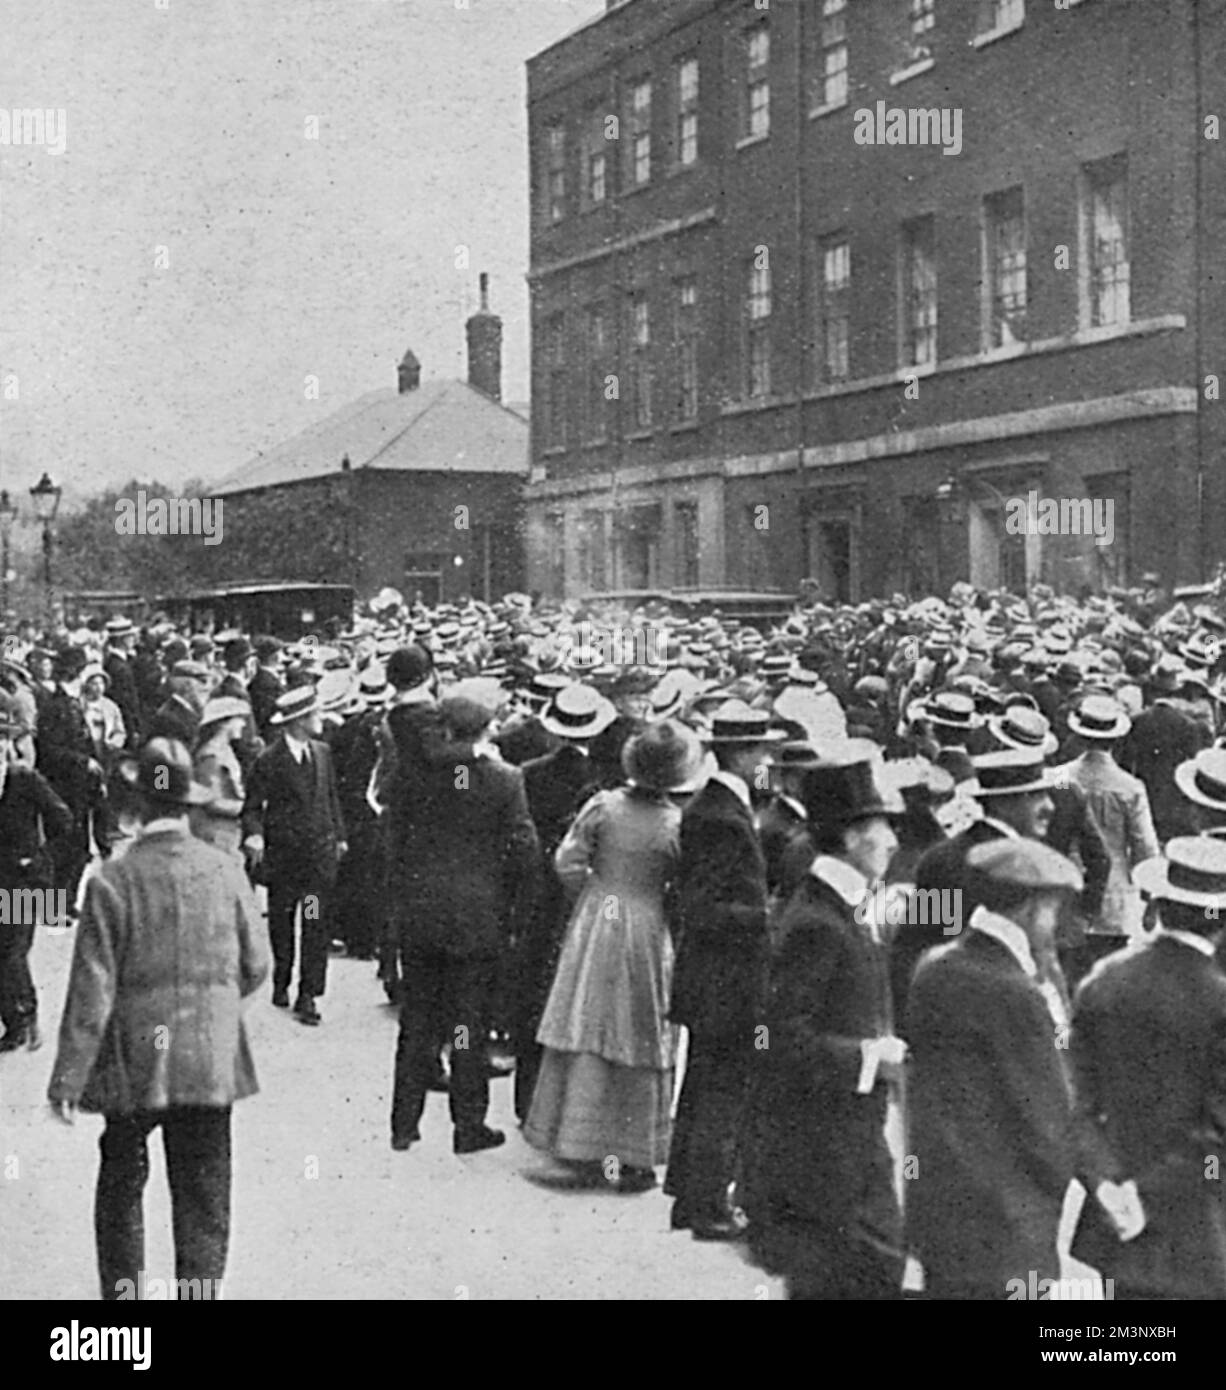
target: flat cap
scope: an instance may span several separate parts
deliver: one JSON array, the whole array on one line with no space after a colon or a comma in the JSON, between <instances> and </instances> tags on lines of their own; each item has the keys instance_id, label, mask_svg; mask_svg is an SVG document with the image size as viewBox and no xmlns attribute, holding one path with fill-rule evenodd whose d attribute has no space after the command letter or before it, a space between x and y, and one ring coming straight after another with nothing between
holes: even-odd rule
<instances>
[{"instance_id":1,"label":"flat cap","mask_svg":"<svg viewBox=\"0 0 1226 1390\"><path fill-rule=\"evenodd\" d=\"M1070 860L1042 842L1026 838L1001 838L974 847L967 855L967 867L987 881L1039 892L1066 892L1077 895L1083 888L1083 879L1080 871Z\"/></svg>"},{"instance_id":2,"label":"flat cap","mask_svg":"<svg viewBox=\"0 0 1226 1390\"><path fill-rule=\"evenodd\" d=\"M180 660L175 663L170 672L172 678L187 678L206 682L212 674L208 666L193 660Z\"/></svg>"}]
</instances>

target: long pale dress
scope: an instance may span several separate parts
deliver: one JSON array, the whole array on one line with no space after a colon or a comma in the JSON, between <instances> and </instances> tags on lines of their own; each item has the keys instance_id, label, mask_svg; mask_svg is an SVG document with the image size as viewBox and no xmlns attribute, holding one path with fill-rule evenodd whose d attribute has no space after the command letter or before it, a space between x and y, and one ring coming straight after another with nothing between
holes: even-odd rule
<instances>
[{"instance_id":1,"label":"long pale dress","mask_svg":"<svg viewBox=\"0 0 1226 1390\"><path fill-rule=\"evenodd\" d=\"M662 798L625 788L596 794L584 807L555 855L555 868L568 892L578 891L537 1038L545 1050L524 1135L529 1143L563 1160L602 1162L614 1156L625 1167L648 1168L666 1163L671 1129L670 1113L677 1030L666 1021L674 951L663 911L665 886L676 869L680 851L680 810Z\"/></svg>"}]
</instances>

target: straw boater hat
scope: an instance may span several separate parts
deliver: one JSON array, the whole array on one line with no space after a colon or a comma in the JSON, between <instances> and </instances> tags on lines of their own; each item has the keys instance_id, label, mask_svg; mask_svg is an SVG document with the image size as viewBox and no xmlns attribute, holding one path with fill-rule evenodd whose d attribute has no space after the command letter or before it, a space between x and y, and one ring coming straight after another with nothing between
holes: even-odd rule
<instances>
[{"instance_id":1,"label":"straw boater hat","mask_svg":"<svg viewBox=\"0 0 1226 1390\"><path fill-rule=\"evenodd\" d=\"M541 725L549 732L564 739L584 739L592 737L609 727L618 717L617 709L612 703L592 687L579 683L574 683L559 690L540 718Z\"/></svg>"},{"instance_id":2,"label":"straw boater hat","mask_svg":"<svg viewBox=\"0 0 1226 1390\"><path fill-rule=\"evenodd\" d=\"M1226 814L1226 749L1209 748L1200 751L1195 757L1178 765L1174 772L1174 780L1181 793L1189 800L1199 805Z\"/></svg>"},{"instance_id":3,"label":"straw boater hat","mask_svg":"<svg viewBox=\"0 0 1226 1390\"><path fill-rule=\"evenodd\" d=\"M741 700L732 699L727 701L713 712L710 730L705 736L708 743L729 745L734 744L752 744L784 741L787 736L783 731L771 727L770 716L767 711L753 708Z\"/></svg>"},{"instance_id":4,"label":"straw boater hat","mask_svg":"<svg viewBox=\"0 0 1226 1390\"><path fill-rule=\"evenodd\" d=\"M539 672L532 677L524 693L526 701L538 706L548 705L562 689L576 683L573 677L559 672Z\"/></svg>"},{"instance_id":5,"label":"straw boater hat","mask_svg":"<svg viewBox=\"0 0 1226 1390\"><path fill-rule=\"evenodd\" d=\"M268 720L270 725L279 726L304 718L320 710L317 688L313 682L291 688L277 699L275 710Z\"/></svg>"},{"instance_id":6,"label":"straw boater hat","mask_svg":"<svg viewBox=\"0 0 1226 1390\"><path fill-rule=\"evenodd\" d=\"M1132 721L1121 705L1109 696L1091 695L1086 697L1068 717L1068 727L1071 732L1090 740L1114 741L1126 735L1131 727Z\"/></svg>"},{"instance_id":7,"label":"straw boater hat","mask_svg":"<svg viewBox=\"0 0 1226 1390\"><path fill-rule=\"evenodd\" d=\"M1055 773L1046 767L1040 749L1008 749L982 755L972 760L976 778L962 787L965 794L980 798L1038 792L1049 789L1055 783Z\"/></svg>"},{"instance_id":8,"label":"straw boater hat","mask_svg":"<svg viewBox=\"0 0 1226 1390\"><path fill-rule=\"evenodd\" d=\"M626 743L622 755L623 770L632 786L663 793L694 791L700 774L704 769L704 751L698 736L684 724L674 720L662 720L654 723Z\"/></svg>"},{"instance_id":9,"label":"straw boater hat","mask_svg":"<svg viewBox=\"0 0 1226 1390\"><path fill-rule=\"evenodd\" d=\"M108 638L112 639L126 635L135 631L134 625L130 619L125 617L116 617L109 620L105 625L105 630Z\"/></svg>"},{"instance_id":10,"label":"straw boater hat","mask_svg":"<svg viewBox=\"0 0 1226 1390\"><path fill-rule=\"evenodd\" d=\"M1008 706L1001 714L989 717L987 723L988 731L996 741L1008 748L1027 750L1038 749L1044 758L1052 755L1058 750L1059 742L1046 717L1035 708L1020 704Z\"/></svg>"},{"instance_id":11,"label":"straw boater hat","mask_svg":"<svg viewBox=\"0 0 1226 1390\"><path fill-rule=\"evenodd\" d=\"M1143 862L1133 869L1133 879L1143 893L1154 899L1221 911L1226 905L1226 840L1210 835L1174 837L1168 842L1163 855Z\"/></svg>"},{"instance_id":12,"label":"straw boater hat","mask_svg":"<svg viewBox=\"0 0 1226 1390\"><path fill-rule=\"evenodd\" d=\"M185 745L178 740L155 737L145 745L137 759L128 758L120 761L118 771L125 782L151 801L182 806L209 804L215 798L210 789L193 780L191 757Z\"/></svg>"}]
</instances>

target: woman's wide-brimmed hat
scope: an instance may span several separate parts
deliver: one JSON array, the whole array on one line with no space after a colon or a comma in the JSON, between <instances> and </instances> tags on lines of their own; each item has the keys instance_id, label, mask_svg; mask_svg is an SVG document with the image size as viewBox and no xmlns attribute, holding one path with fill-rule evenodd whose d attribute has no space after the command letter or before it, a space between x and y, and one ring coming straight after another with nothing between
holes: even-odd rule
<instances>
[{"instance_id":1,"label":"woman's wide-brimmed hat","mask_svg":"<svg viewBox=\"0 0 1226 1390\"><path fill-rule=\"evenodd\" d=\"M1226 813L1226 748L1209 748L1200 751L1195 757L1178 765L1174 772L1174 780L1181 793L1190 801L1212 810Z\"/></svg>"},{"instance_id":2,"label":"woman's wide-brimmed hat","mask_svg":"<svg viewBox=\"0 0 1226 1390\"><path fill-rule=\"evenodd\" d=\"M232 718L247 718L251 712L251 707L246 701L230 696L220 696L207 701L202 713L199 726L200 731L214 724L223 723Z\"/></svg>"},{"instance_id":3,"label":"woman's wide-brimmed hat","mask_svg":"<svg viewBox=\"0 0 1226 1390\"><path fill-rule=\"evenodd\" d=\"M1122 738L1130 730L1132 722L1127 713L1117 701L1109 697L1100 695L1090 695L1085 698L1076 709L1069 714L1068 727L1070 731L1086 739L1112 741Z\"/></svg>"},{"instance_id":4,"label":"woman's wide-brimmed hat","mask_svg":"<svg viewBox=\"0 0 1226 1390\"><path fill-rule=\"evenodd\" d=\"M81 683L83 687L93 678L101 678L104 684L104 689L109 689L112 683L110 677L102 665L95 663L91 663L83 668L81 672Z\"/></svg>"},{"instance_id":5,"label":"woman's wide-brimmed hat","mask_svg":"<svg viewBox=\"0 0 1226 1390\"><path fill-rule=\"evenodd\" d=\"M622 768L633 786L660 792L682 792L696 789L694 783L704 765L705 757L701 741L695 732L679 721L668 719L655 722L627 742L622 753Z\"/></svg>"},{"instance_id":6,"label":"woman's wide-brimmed hat","mask_svg":"<svg viewBox=\"0 0 1226 1390\"><path fill-rule=\"evenodd\" d=\"M152 801L176 805L204 805L214 800L213 792L193 779L192 761L186 746L178 740L155 737L145 745L136 759L122 759L118 765L119 774L128 785Z\"/></svg>"},{"instance_id":7,"label":"woman's wide-brimmed hat","mask_svg":"<svg viewBox=\"0 0 1226 1390\"><path fill-rule=\"evenodd\" d=\"M559 690L554 698L540 718L541 725L549 732L564 739L584 739L592 737L604 730L617 718L617 707L598 691L583 683L574 683Z\"/></svg>"},{"instance_id":8,"label":"woman's wide-brimmed hat","mask_svg":"<svg viewBox=\"0 0 1226 1390\"><path fill-rule=\"evenodd\" d=\"M275 710L268 720L270 725L278 726L304 718L321 710L316 686L313 681L292 688L277 698Z\"/></svg>"},{"instance_id":9,"label":"woman's wide-brimmed hat","mask_svg":"<svg viewBox=\"0 0 1226 1390\"><path fill-rule=\"evenodd\" d=\"M1133 869L1133 879L1143 893L1155 899L1175 902L1197 907L1221 909L1226 908L1226 840L1210 835L1174 837L1166 845L1163 855L1143 862Z\"/></svg>"},{"instance_id":10,"label":"woman's wide-brimmed hat","mask_svg":"<svg viewBox=\"0 0 1226 1390\"><path fill-rule=\"evenodd\" d=\"M801 798L812 823L824 827L845 827L859 820L898 814L902 802L888 799L878 781L880 749L869 739L847 739L826 763L807 772L802 783Z\"/></svg>"}]
</instances>

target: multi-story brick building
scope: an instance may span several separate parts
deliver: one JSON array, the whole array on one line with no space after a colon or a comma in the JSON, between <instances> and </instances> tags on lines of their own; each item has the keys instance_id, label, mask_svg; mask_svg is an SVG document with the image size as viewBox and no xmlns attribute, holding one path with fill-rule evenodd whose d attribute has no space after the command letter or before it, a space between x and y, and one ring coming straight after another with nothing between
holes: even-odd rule
<instances>
[{"instance_id":1,"label":"multi-story brick building","mask_svg":"<svg viewBox=\"0 0 1226 1390\"><path fill-rule=\"evenodd\" d=\"M547 591L718 584L792 588L810 574L834 597L943 589L956 578L1017 588L1040 578L1070 592L1159 571L1168 582L1194 582L1226 554L1226 483L1220 463L1223 428L1213 380L1226 369L1226 165L1211 117L1226 117L1226 4L1218 0L645 0L621 0L528 64L532 185L533 471L528 493L530 583ZM1112 503L1112 537L1009 534L1009 501L1029 495ZM908 135L931 143L897 143L895 108Z\"/></svg>"}]
</instances>

